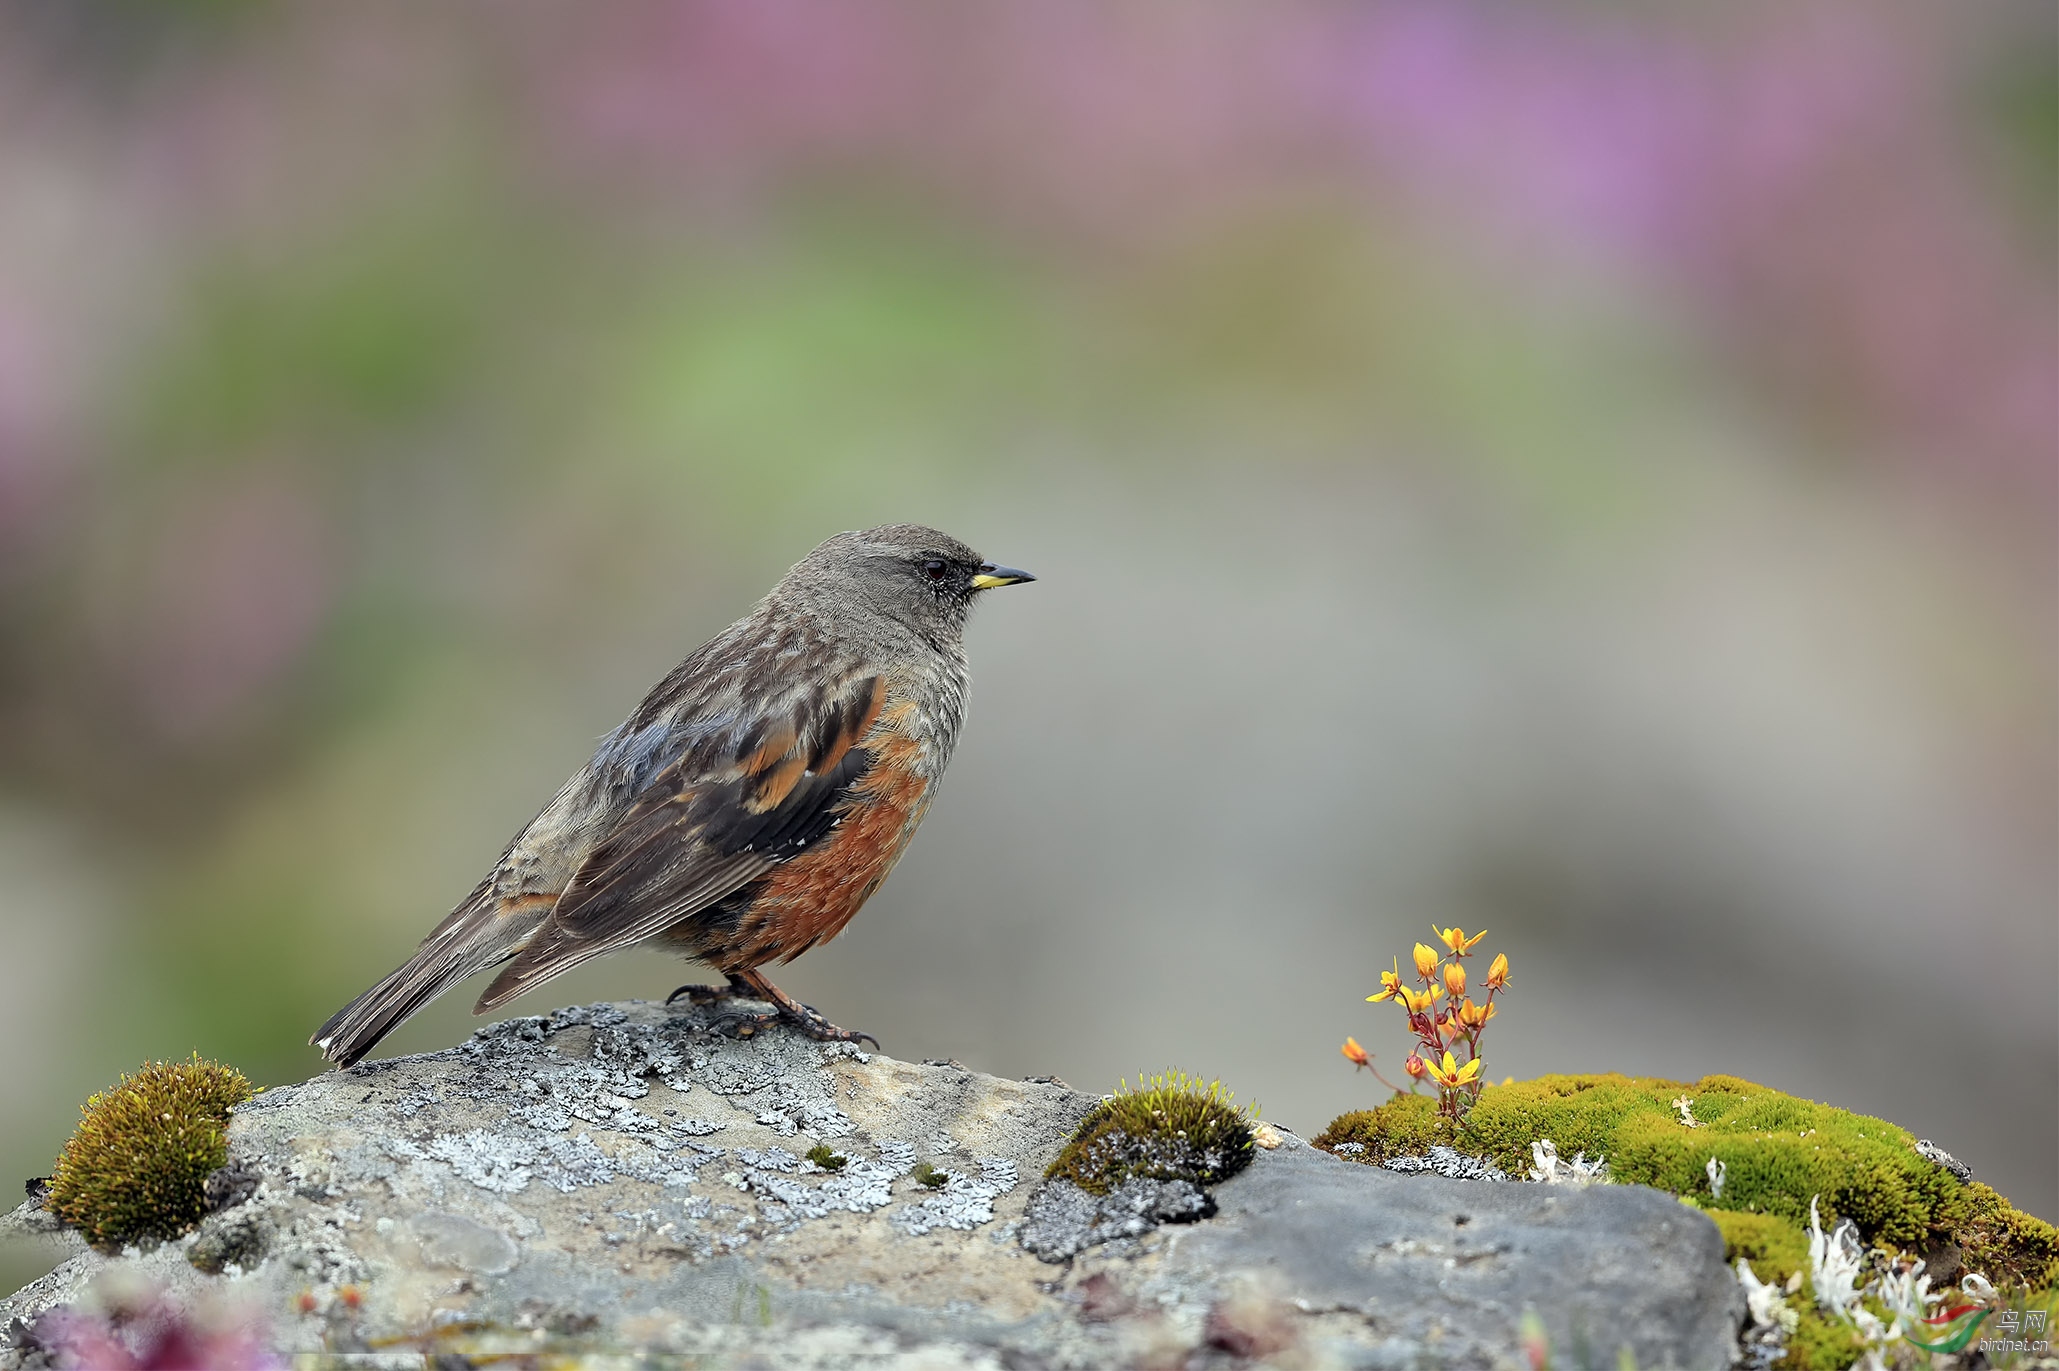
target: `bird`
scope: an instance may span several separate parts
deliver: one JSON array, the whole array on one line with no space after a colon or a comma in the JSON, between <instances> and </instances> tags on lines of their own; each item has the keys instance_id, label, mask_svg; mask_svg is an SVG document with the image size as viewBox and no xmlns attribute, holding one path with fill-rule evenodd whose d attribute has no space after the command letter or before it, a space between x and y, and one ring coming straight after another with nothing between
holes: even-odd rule
<instances>
[{"instance_id":1,"label":"bird","mask_svg":"<svg viewBox=\"0 0 2059 1371\"><path fill-rule=\"evenodd\" d=\"M727 987L683 987L671 996L768 1002L773 1013L725 1015L717 1022L737 1037L782 1020L815 1040L873 1043L873 1036L843 1029L774 986L758 968L792 959L838 934L891 872L928 808L964 725L969 674L963 638L972 603L988 590L1036 580L1030 573L985 560L961 541L922 525L900 524L835 534L794 565L748 613L687 656L657 684L509 844L494 867L400 966L334 1015L309 1039L329 1060L346 1069L447 988L488 967L502 967L473 1007L482 1014L597 956L646 943L709 964L725 976Z\"/></svg>"}]
</instances>

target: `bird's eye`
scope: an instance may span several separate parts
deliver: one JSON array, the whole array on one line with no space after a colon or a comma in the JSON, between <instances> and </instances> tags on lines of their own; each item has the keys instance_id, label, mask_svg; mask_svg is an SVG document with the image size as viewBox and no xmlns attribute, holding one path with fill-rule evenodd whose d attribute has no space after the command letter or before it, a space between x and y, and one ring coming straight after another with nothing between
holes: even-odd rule
<instances>
[{"instance_id":1,"label":"bird's eye","mask_svg":"<svg viewBox=\"0 0 2059 1371\"><path fill-rule=\"evenodd\" d=\"M926 578L934 583L944 581L948 573L948 567L946 562L936 559L932 559L925 562L922 567L922 571Z\"/></svg>"}]
</instances>

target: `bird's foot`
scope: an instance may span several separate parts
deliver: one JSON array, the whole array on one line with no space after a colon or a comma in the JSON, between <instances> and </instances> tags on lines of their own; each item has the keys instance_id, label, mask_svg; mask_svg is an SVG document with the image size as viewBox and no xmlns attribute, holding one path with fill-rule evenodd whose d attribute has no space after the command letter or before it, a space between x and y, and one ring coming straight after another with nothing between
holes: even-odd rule
<instances>
[{"instance_id":1,"label":"bird's foot","mask_svg":"<svg viewBox=\"0 0 2059 1371\"><path fill-rule=\"evenodd\" d=\"M861 1042L870 1043L874 1050L881 1049L878 1041L872 1034L842 1028L832 1023L811 1006L791 1002L781 1006L779 1017L813 1040L857 1043Z\"/></svg>"},{"instance_id":2,"label":"bird's foot","mask_svg":"<svg viewBox=\"0 0 2059 1371\"><path fill-rule=\"evenodd\" d=\"M757 989L738 976L728 976L727 984L720 986L693 984L680 986L668 995L664 1003L669 1006L684 998L693 1006L702 1006L733 998L760 999Z\"/></svg>"},{"instance_id":3,"label":"bird's foot","mask_svg":"<svg viewBox=\"0 0 2059 1371\"><path fill-rule=\"evenodd\" d=\"M869 1043L877 1051L880 1043L872 1034L844 1029L832 1023L818 1011L786 994L754 969L727 974L730 996L772 1004L777 1012L767 1015L735 1013L723 1014L710 1025L732 1037L749 1037L774 1022L783 1022L815 1041Z\"/></svg>"},{"instance_id":4,"label":"bird's foot","mask_svg":"<svg viewBox=\"0 0 2059 1371\"><path fill-rule=\"evenodd\" d=\"M782 1005L773 1012L760 1014L733 1012L721 1015L708 1022L710 1027L732 1038L748 1038L775 1024L783 1024L816 1041L869 1043L874 1050L881 1048L878 1039L869 1033L844 1029L832 1023L812 1007L793 1002L792 1009Z\"/></svg>"},{"instance_id":5,"label":"bird's foot","mask_svg":"<svg viewBox=\"0 0 2059 1371\"><path fill-rule=\"evenodd\" d=\"M709 1027L731 1038L740 1039L753 1037L761 1030L781 1021L782 1016L777 1013L755 1014L739 1012L731 1012L719 1016L709 1021Z\"/></svg>"}]
</instances>

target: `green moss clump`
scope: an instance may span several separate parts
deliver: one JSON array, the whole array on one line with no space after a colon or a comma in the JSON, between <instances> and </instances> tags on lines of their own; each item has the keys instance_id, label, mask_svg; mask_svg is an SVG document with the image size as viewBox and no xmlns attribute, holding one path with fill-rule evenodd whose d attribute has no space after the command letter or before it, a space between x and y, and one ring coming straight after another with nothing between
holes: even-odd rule
<instances>
[{"instance_id":1,"label":"green moss clump","mask_svg":"<svg viewBox=\"0 0 2059 1371\"><path fill-rule=\"evenodd\" d=\"M1215 1080L1205 1084L1178 1071L1140 1081L1138 1089L1123 1088L1092 1110L1046 1172L1047 1178L1068 1180L1087 1192L1103 1196L1128 1179L1184 1180L1199 1186L1213 1185L1247 1167L1254 1153L1253 1109L1232 1104L1233 1096Z\"/></svg>"},{"instance_id":2,"label":"green moss clump","mask_svg":"<svg viewBox=\"0 0 2059 1371\"><path fill-rule=\"evenodd\" d=\"M935 1168L927 1161L917 1163L909 1174L916 1183L926 1188L939 1189L948 1183L949 1173Z\"/></svg>"},{"instance_id":3,"label":"green moss clump","mask_svg":"<svg viewBox=\"0 0 2059 1371\"><path fill-rule=\"evenodd\" d=\"M842 1170L849 1159L836 1153L825 1144L818 1144L806 1153L806 1159L821 1169L832 1173Z\"/></svg>"},{"instance_id":4,"label":"green moss clump","mask_svg":"<svg viewBox=\"0 0 2059 1371\"><path fill-rule=\"evenodd\" d=\"M2015 1210L1985 1186L1967 1185L1915 1151L1913 1136L1888 1122L1800 1099L1726 1075L1689 1083L1612 1075L1546 1077L1486 1088L1463 1122L1441 1120L1429 1096L1400 1095L1376 1109L1340 1115L1314 1143L1347 1159L1375 1164L1441 1143L1489 1160L1514 1175L1528 1174L1532 1141L1550 1137L1561 1156L1606 1157L1611 1180L1649 1185L1690 1199L1724 1226L1731 1259L1745 1254L1764 1280L1790 1264L1815 1199L1827 1229L1840 1217L1851 1217L1870 1244L1914 1250L1948 1239L1966 1251L1965 1264L1999 1283L2045 1287L2059 1280L2059 1231ZM1725 1165L1723 1193L1714 1195L1706 1166L1712 1156ZM1785 1220L1787 1227L1725 1219L1727 1214ZM1675 1102L1684 1098L1695 1126L1689 1128Z\"/></svg>"},{"instance_id":5,"label":"green moss clump","mask_svg":"<svg viewBox=\"0 0 2059 1371\"><path fill-rule=\"evenodd\" d=\"M1797 1271L1806 1272L1808 1264L1808 1238L1806 1232L1792 1221L1777 1215L1730 1210L1717 1208L1704 1211L1717 1225L1724 1239L1726 1261L1733 1265L1741 1258L1749 1261L1752 1271L1761 1281L1771 1284L1783 1284Z\"/></svg>"},{"instance_id":6,"label":"green moss clump","mask_svg":"<svg viewBox=\"0 0 2059 1371\"><path fill-rule=\"evenodd\" d=\"M1798 1315L1797 1326L1786 1336L1784 1353L1775 1364L1775 1371L1846 1371L1863 1357L1864 1347L1853 1326L1825 1313L1803 1298L1791 1302Z\"/></svg>"},{"instance_id":7,"label":"green moss clump","mask_svg":"<svg viewBox=\"0 0 2059 1371\"><path fill-rule=\"evenodd\" d=\"M248 1079L232 1068L201 1060L196 1054L189 1062L152 1063L90 1098L82 1108L82 1119L57 1162L45 1204L49 1210L103 1250L146 1238L169 1239L186 1232L205 1214L205 1179L228 1161L226 1134L230 1110L254 1093Z\"/></svg>"},{"instance_id":8,"label":"green moss clump","mask_svg":"<svg viewBox=\"0 0 2059 1371\"><path fill-rule=\"evenodd\" d=\"M1313 1141L1313 1145L1353 1161L1377 1166L1394 1157L1423 1156L1432 1145L1453 1145L1457 1134L1438 1114L1434 1097L1399 1093L1384 1104L1372 1110L1351 1111L1337 1117Z\"/></svg>"},{"instance_id":9,"label":"green moss clump","mask_svg":"<svg viewBox=\"0 0 2059 1371\"><path fill-rule=\"evenodd\" d=\"M2059 1228L2013 1208L2001 1195L1982 1183L1972 1182L1965 1187L1966 1215L1952 1232L1952 1239L1961 1247L1963 1268L1985 1274L1998 1288L2023 1287L2046 1292L2059 1283Z\"/></svg>"}]
</instances>

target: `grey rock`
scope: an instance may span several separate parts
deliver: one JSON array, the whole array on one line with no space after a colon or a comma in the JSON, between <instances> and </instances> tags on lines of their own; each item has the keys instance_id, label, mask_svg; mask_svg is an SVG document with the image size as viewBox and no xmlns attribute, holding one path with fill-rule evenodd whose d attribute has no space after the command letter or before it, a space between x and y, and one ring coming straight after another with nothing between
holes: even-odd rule
<instances>
[{"instance_id":1,"label":"grey rock","mask_svg":"<svg viewBox=\"0 0 2059 1371\"><path fill-rule=\"evenodd\" d=\"M1914 1149L1918 1154L1944 1168L1963 1184L1970 1183L1973 1177L1972 1168L1926 1138L1915 1142Z\"/></svg>"},{"instance_id":2,"label":"grey rock","mask_svg":"<svg viewBox=\"0 0 2059 1371\"><path fill-rule=\"evenodd\" d=\"M1030 1197L1019 1239L1023 1247L1041 1260L1054 1263L1070 1259L1092 1246L1145 1234L1163 1222L1195 1222L1214 1213L1213 1201L1200 1189L1185 1180L1158 1181L1134 1177L1099 1197L1064 1179L1044 1181Z\"/></svg>"},{"instance_id":3,"label":"grey rock","mask_svg":"<svg viewBox=\"0 0 2059 1371\"><path fill-rule=\"evenodd\" d=\"M422 1259L426 1265L482 1275L498 1275L512 1269L519 1258L520 1250L515 1242L500 1231L459 1214L429 1211L415 1216L409 1224L421 1246Z\"/></svg>"},{"instance_id":4,"label":"grey rock","mask_svg":"<svg viewBox=\"0 0 2059 1371\"><path fill-rule=\"evenodd\" d=\"M246 1163L233 1161L210 1174L203 1184L203 1196L208 1210L217 1212L242 1204L255 1193L260 1177L256 1169Z\"/></svg>"},{"instance_id":5,"label":"grey rock","mask_svg":"<svg viewBox=\"0 0 2059 1371\"><path fill-rule=\"evenodd\" d=\"M1515 1366L1523 1310L1536 1309L1560 1348L1591 1347L1602 1365L1628 1344L1643 1368L1723 1366L1732 1358L1739 1300L1713 1224L1667 1197L1627 1186L1574 1189L1399 1175L1320 1154L1290 1135L1208 1196L1189 1186L1137 1184L1106 1198L1036 1181L1096 1100L1052 1082L999 1080L952 1064L915 1065L770 1029L742 1042L721 1037L698 1012L633 1004L588 1006L498 1025L445 1052L373 1063L261 1094L234 1113L226 1204L180 1241L104 1256L71 1241L56 1271L0 1302L0 1329L34 1330L51 1309L91 1309L112 1290L163 1289L173 1301L262 1311L279 1351L421 1366L462 1358L561 1356L567 1366L632 1351L645 1363L816 1369L1276 1365L1300 1367ZM0 1226L47 1231L48 1218L31 1200ZM0 1371L34 1364L38 1351L0 1347ZM846 1160L830 1170L806 1159L818 1142ZM917 1183L919 1164L946 1178L936 1189Z\"/></svg>"},{"instance_id":6,"label":"grey rock","mask_svg":"<svg viewBox=\"0 0 2059 1371\"><path fill-rule=\"evenodd\" d=\"M1565 1187L1456 1181L1430 1175L1402 1176L1299 1147L1282 1149L1217 1190L1213 1221L1173 1230L1160 1285L1215 1284L1228 1267L1251 1271L1278 1298L1311 1315L1350 1315L1368 1346L1347 1366L1497 1366L1510 1362L1523 1313L1533 1310L1565 1363L1615 1365L1619 1348L1629 1347L1639 1368L1717 1368L1731 1364L1743 1299L1724 1261L1722 1240L1712 1221L1661 1192L1638 1186Z\"/></svg>"},{"instance_id":7,"label":"grey rock","mask_svg":"<svg viewBox=\"0 0 2059 1371\"><path fill-rule=\"evenodd\" d=\"M186 1245L187 1259L196 1269L214 1275L256 1269L276 1236L268 1218L264 1213L238 1209L213 1215L203 1221L197 1232Z\"/></svg>"}]
</instances>

